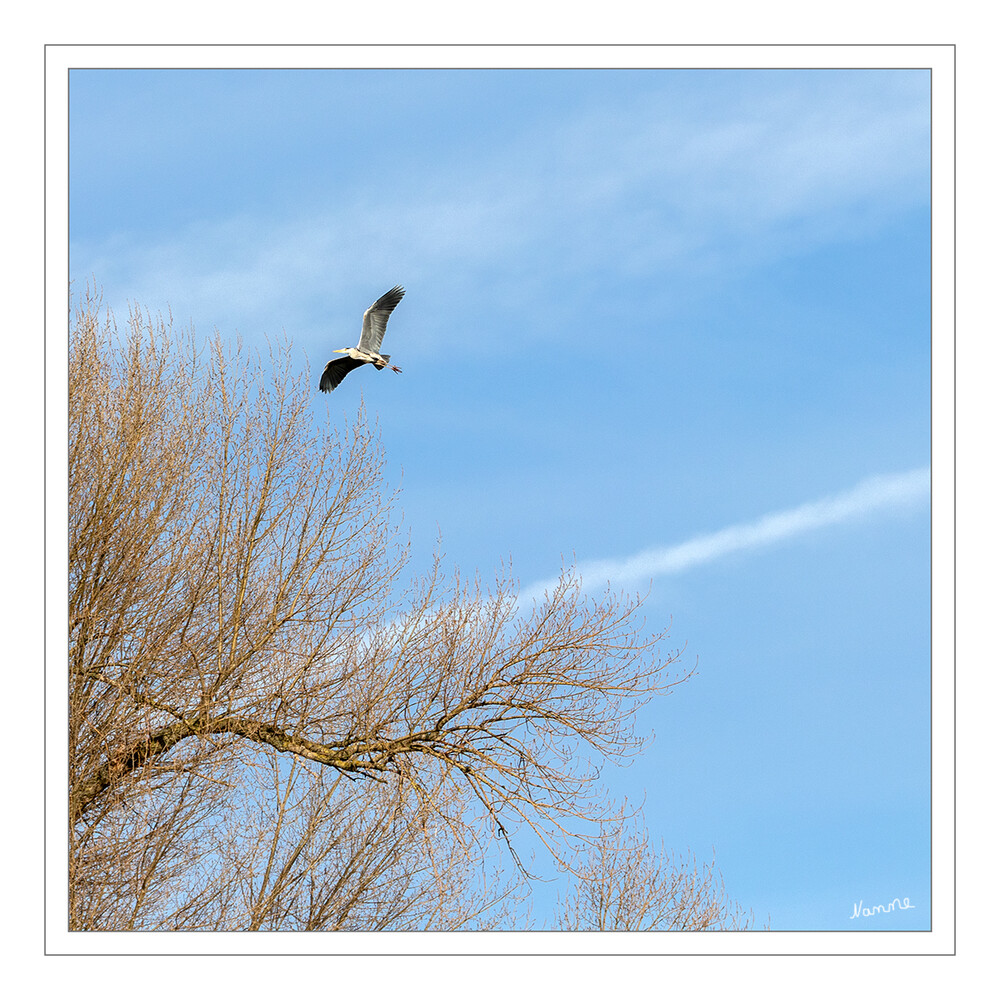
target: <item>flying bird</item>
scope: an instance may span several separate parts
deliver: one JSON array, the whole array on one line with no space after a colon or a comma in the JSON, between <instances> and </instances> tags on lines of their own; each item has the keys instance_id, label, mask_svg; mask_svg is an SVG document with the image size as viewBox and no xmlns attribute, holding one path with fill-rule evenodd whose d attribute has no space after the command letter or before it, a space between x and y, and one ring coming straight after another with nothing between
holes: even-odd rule
<instances>
[{"instance_id":1,"label":"flying bird","mask_svg":"<svg viewBox=\"0 0 1000 1000\"><path fill-rule=\"evenodd\" d=\"M346 356L333 359L327 364L320 381L319 387L322 392L331 392L340 384L349 372L365 364L373 364L378 372L387 366L398 374L402 370L389 362L390 355L379 353L390 314L406 293L402 286L397 285L383 295L364 312L361 336L357 347L338 349L334 353Z\"/></svg>"}]
</instances>

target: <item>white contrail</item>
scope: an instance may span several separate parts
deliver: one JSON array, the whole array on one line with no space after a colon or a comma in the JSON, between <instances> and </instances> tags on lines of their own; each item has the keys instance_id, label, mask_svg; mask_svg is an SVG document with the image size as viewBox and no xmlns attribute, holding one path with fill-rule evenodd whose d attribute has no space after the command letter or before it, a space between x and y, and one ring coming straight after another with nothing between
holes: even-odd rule
<instances>
[{"instance_id":1,"label":"white contrail","mask_svg":"<svg viewBox=\"0 0 1000 1000\"><path fill-rule=\"evenodd\" d=\"M676 545L645 550L626 558L583 562L572 569L585 588L604 587L609 583L616 586L644 586L657 576L675 574L735 552L760 547L813 530L864 516L886 508L898 507L919 501L930 494L930 469L925 467L899 474L877 476L864 480L852 489L789 509L764 516L756 520L695 537ZM540 598L557 583L556 578L535 584L521 591L520 601Z\"/></svg>"}]
</instances>

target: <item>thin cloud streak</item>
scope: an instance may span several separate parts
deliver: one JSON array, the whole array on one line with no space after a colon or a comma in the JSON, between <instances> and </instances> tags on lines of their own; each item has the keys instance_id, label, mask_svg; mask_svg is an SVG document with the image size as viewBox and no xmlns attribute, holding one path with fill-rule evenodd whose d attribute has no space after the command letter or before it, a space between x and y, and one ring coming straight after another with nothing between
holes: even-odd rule
<instances>
[{"instance_id":1,"label":"thin cloud streak","mask_svg":"<svg viewBox=\"0 0 1000 1000\"><path fill-rule=\"evenodd\" d=\"M866 479L850 490L711 533L697 536L674 546L646 550L627 558L590 561L579 564L573 569L584 589L611 586L644 586L656 577L677 574L737 552L755 549L826 527L867 516L888 509L897 509L919 502L930 495L930 469L925 467L898 474L881 475ZM532 585L521 592L520 601L539 599L558 582L553 579Z\"/></svg>"}]
</instances>

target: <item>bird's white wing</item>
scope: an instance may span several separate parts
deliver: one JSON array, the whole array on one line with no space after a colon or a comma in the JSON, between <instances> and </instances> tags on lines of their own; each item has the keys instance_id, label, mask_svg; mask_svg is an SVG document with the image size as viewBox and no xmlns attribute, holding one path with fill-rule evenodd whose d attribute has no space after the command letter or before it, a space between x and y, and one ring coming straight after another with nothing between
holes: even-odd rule
<instances>
[{"instance_id":1,"label":"bird's white wing","mask_svg":"<svg viewBox=\"0 0 1000 1000\"><path fill-rule=\"evenodd\" d=\"M379 354L389 316L393 310L400 302L406 291L401 286L397 285L382 296L365 311L362 332L358 346L360 350Z\"/></svg>"}]
</instances>

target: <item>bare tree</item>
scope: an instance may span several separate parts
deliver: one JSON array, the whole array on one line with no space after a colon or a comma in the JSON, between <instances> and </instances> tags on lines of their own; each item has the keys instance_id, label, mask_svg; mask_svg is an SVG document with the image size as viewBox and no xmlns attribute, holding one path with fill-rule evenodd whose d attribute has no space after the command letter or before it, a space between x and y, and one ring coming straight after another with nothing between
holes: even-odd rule
<instances>
[{"instance_id":1,"label":"bare tree","mask_svg":"<svg viewBox=\"0 0 1000 1000\"><path fill-rule=\"evenodd\" d=\"M714 861L700 865L693 854L674 855L662 846L657 850L650 844L648 832L633 819L632 823L621 821L594 843L582 849L570 869L574 874L573 884L556 915L556 926L562 930L638 931L643 930L749 930L754 928L754 916L729 897Z\"/></svg>"},{"instance_id":2,"label":"bare tree","mask_svg":"<svg viewBox=\"0 0 1000 1000\"><path fill-rule=\"evenodd\" d=\"M644 637L638 600L611 594L592 601L567 573L544 600L523 607L509 572L489 585L446 573L436 557L425 573L403 579L409 556L385 482L381 444L363 409L341 427L317 426L311 414L311 384L293 373L287 344L264 359L216 339L204 348L135 308L123 332L89 294L79 307L71 338L69 431L70 926L77 929L398 929L514 926L530 888L520 853L543 848L564 859L576 847L607 849L606 823L615 815L598 782L598 763L624 760L644 746L633 725L638 707L691 676L667 677L662 634Z\"/></svg>"}]
</instances>

